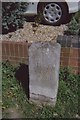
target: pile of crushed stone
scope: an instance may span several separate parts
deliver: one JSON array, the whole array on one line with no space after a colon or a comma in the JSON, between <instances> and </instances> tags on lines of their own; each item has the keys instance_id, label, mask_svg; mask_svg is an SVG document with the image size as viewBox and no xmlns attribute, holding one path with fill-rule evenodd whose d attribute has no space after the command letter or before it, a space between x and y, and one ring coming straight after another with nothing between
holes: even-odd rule
<instances>
[{"instance_id":1,"label":"pile of crushed stone","mask_svg":"<svg viewBox=\"0 0 80 120\"><path fill-rule=\"evenodd\" d=\"M56 26L42 25L40 24L37 26L32 25L35 23L31 22L25 22L23 28L21 29L19 29L14 32L9 33L5 35L2 35L2 37L0 37L0 39L4 40L13 41L26 41L30 42L37 41L49 41L54 40L55 41L58 35L63 35L65 30L67 30L67 26L66 25Z\"/></svg>"}]
</instances>

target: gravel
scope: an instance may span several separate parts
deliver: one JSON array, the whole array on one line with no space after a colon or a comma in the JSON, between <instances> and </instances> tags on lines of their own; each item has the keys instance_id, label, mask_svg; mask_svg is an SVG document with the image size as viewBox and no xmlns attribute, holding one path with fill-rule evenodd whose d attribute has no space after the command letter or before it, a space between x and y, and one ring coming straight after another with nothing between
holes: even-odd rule
<instances>
[{"instance_id":1,"label":"gravel","mask_svg":"<svg viewBox=\"0 0 80 120\"><path fill-rule=\"evenodd\" d=\"M66 25L56 26L42 25L41 24L37 26L38 25L34 26L33 27L34 23L35 22L25 22L23 28L22 29L18 29L17 31L9 33L5 35L2 35L2 38L0 35L0 39L4 40L15 41L26 41L30 42L37 41L49 41L54 40L55 41L58 35L63 35L65 30L67 30L67 26Z\"/></svg>"}]
</instances>

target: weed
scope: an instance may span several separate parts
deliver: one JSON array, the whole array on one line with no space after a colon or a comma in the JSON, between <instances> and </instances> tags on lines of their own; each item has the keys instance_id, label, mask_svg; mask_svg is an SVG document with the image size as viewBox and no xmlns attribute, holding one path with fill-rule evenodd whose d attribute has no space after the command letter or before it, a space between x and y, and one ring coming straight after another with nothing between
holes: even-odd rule
<instances>
[{"instance_id":1,"label":"weed","mask_svg":"<svg viewBox=\"0 0 80 120\"><path fill-rule=\"evenodd\" d=\"M70 68L61 68L60 71L60 76L58 92L57 98L57 102L55 107L49 106L38 106L35 104L30 103L27 98L25 93L22 88L18 83L14 76L16 68L15 68L7 62L2 64L2 70L3 74L2 81L2 94L3 104L2 106L3 118L9 118L9 114L5 111L10 108L15 108L17 107L22 114L22 118L54 118L52 117L59 118L76 118L74 117L79 116L78 110L79 110L78 96L80 96L78 88L78 85L80 85L80 75L75 75L72 73Z\"/></svg>"}]
</instances>

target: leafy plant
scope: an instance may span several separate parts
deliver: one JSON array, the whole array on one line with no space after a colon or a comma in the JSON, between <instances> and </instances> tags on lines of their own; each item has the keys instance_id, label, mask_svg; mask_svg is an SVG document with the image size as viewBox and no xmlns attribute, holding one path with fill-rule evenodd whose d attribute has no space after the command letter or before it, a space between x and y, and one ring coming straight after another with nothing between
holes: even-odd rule
<instances>
[{"instance_id":1,"label":"leafy plant","mask_svg":"<svg viewBox=\"0 0 80 120\"><path fill-rule=\"evenodd\" d=\"M68 32L70 32L72 34L78 34L80 27L80 11L76 13L74 17L73 17L71 21L68 25Z\"/></svg>"},{"instance_id":2,"label":"leafy plant","mask_svg":"<svg viewBox=\"0 0 80 120\"><path fill-rule=\"evenodd\" d=\"M25 20L23 16L20 14L25 11L27 4L26 2L3 2L2 5L2 33L5 34L9 32L15 31L17 29L23 26L24 20Z\"/></svg>"}]
</instances>

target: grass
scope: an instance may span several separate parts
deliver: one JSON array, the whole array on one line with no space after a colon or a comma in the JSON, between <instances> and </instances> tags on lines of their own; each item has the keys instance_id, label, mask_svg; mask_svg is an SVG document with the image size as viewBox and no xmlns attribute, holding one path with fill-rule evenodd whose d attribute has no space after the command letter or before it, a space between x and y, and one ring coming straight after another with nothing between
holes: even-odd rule
<instances>
[{"instance_id":1,"label":"grass","mask_svg":"<svg viewBox=\"0 0 80 120\"><path fill-rule=\"evenodd\" d=\"M74 118L79 117L78 108L78 98L79 94L78 89L78 83L80 83L80 77L79 75L75 75L72 73L71 73L70 69L66 68L62 68L60 71L60 76L59 85L57 101L56 106L54 108L50 106L39 106L35 104L31 103L30 104L26 97L26 96L22 88L18 83L14 76L16 70L17 69L8 63L10 62L6 62L2 64L2 71L3 75L2 80L2 97L3 101L2 106L3 118L9 118L10 116L9 112L8 111L9 108L14 108L21 112L22 118Z\"/></svg>"}]
</instances>

